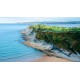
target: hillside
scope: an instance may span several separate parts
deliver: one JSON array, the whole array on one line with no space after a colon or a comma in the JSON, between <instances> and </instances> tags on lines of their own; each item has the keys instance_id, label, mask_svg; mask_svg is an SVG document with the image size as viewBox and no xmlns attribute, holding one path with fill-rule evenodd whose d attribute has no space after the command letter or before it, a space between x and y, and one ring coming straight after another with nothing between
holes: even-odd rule
<instances>
[{"instance_id":1,"label":"hillside","mask_svg":"<svg viewBox=\"0 0 80 80\"><path fill-rule=\"evenodd\" d=\"M71 28L73 27L68 28L64 27L53 26L41 25L35 25L28 27L33 30L33 32L37 33L36 34L36 38L39 40L42 40L46 42L47 43L51 43L49 44L55 45L59 48L61 48L66 50L70 52L70 54L69 55L73 53L78 54L76 53L80 53L80 44L79 46L80 42L80 27L76 28L78 27ZM55 47L51 48L54 49L54 48Z\"/></svg>"}]
</instances>

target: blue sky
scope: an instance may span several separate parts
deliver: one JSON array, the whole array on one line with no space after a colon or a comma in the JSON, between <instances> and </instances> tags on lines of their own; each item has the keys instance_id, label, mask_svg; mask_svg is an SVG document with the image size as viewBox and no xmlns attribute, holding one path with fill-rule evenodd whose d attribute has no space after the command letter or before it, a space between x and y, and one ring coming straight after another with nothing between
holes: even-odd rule
<instances>
[{"instance_id":1,"label":"blue sky","mask_svg":"<svg viewBox=\"0 0 80 80\"><path fill-rule=\"evenodd\" d=\"M11 23L24 22L30 22L43 21L50 21L59 22L72 21L80 21L80 17L1 17L0 19L0 23Z\"/></svg>"}]
</instances>

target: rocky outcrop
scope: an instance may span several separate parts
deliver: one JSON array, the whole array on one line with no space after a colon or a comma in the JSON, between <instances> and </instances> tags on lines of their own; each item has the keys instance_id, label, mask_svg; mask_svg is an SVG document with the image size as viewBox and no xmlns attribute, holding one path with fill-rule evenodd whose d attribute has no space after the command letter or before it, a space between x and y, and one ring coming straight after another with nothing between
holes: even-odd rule
<instances>
[{"instance_id":1,"label":"rocky outcrop","mask_svg":"<svg viewBox=\"0 0 80 80\"><path fill-rule=\"evenodd\" d=\"M71 52L66 51L68 50L61 49L55 46L56 45L52 45L49 43L47 43L42 40L40 40L36 39L36 35L35 37L36 34L33 30L28 27L28 28L22 31L21 30L22 37L25 41L24 44L26 45L34 48L42 51L48 55L51 56L55 56L64 58L74 61L80 61L80 55L78 54L79 55L73 54L69 56L67 55Z\"/></svg>"}]
</instances>

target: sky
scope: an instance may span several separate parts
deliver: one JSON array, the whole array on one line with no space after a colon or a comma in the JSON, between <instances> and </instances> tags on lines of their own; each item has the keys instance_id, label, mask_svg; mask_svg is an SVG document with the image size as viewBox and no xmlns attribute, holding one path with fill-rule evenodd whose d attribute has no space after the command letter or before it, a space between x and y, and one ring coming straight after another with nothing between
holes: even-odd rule
<instances>
[{"instance_id":1,"label":"sky","mask_svg":"<svg viewBox=\"0 0 80 80\"><path fill-rule=\"evenodd\" d=\"M43 21L47 21L60 22L73 21L80 21L80 17L0 17L0 23L14 23L27 22L37 22L35 21L39 22Z\"/></svg>"}]
</instances>

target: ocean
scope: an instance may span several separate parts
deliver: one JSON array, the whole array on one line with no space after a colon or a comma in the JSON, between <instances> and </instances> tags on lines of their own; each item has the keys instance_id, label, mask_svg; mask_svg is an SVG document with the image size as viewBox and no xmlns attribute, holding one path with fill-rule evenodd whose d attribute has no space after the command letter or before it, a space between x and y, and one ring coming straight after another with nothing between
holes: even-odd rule
<instances>
[{"instance_id":1,"label":"ocean","mask_svg":"<svg viewBox=\"0 0 80 80\"><path fill-rule=\"evenodd\" d=\"M20 33L21 30L26 29L27 25L28 26L33 24L0 24L0 62L10 62L21 61L19 62L24 61L34 61L40 58L44 55L43 52L37 50L33 48L26 46L20 42L23 42L23 40ZM66 27L80 27L80 24L45 24L47 25L51 25L49 26L55 25L53 26L58 26L63 27L61 26Z\"/></svg>"}]
</instances>

